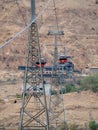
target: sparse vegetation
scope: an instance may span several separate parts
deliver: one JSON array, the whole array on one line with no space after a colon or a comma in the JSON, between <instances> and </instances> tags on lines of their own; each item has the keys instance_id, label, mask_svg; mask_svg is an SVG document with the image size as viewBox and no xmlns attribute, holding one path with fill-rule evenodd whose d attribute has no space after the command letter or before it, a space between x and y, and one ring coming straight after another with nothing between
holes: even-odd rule
<instances>
[{"instance_id":1,"label":"sparse vegetation","mask_svg":"<svg viewBox=\"0 0 98 130\"><path fill-rule=\"evenodd\" d=\"M95 123L97 122L93 120L89 122L89 126L90 130L98 130L98 123Z\"/></svg>"},{"instance_id":2,"label":"sparse vegetation","mask_svg":"<svg viewBox=\"0 0 98 130\"><path fill-rule=\"evenodd\" d=\"M72 92L75 92L77 89L74 84L67 84L65 85L66 93Z\"/></svg>"},{"instance_id":3,"label":"sparse vegetation","mask_svg":"<svg viewBox=\"0 0 98 130\"><path fill-rule=\"evenodd\" d=\"M4 100L0 98L0 103L4 101Z\"/></svg>"},{"instance_id":4,"label":"sparse vegetation","mask_svg":"<svg viewBox=\"0 0 98 130\"><path fill-rule=\"evenodd\" d=\"M51 90L50 94L51 92L51 95L53 95L57 94L56 90Z\"/></svg>"},{"instance_id":5,"label":"sparse vegetation","mask_svg":"<svg viewBox=\"0 0 98 130\"><path fill-rule=\"evenodd\" d=\"M77 130L77 126L74 122L74 124L70 124L69 127L70 130Z\"/></svg>"},{"instance_id":6,"label":"sparse vegetation","mask_svg":"<svg viewBox=\"0 0 98 130\"><path fill-rule=\"evenodd\" d=\"M90 90L94 92L98 92L98 74L96 75L89 76L81 80L80 84L81 88L80 86L81 90Z\"/></svg>"},{"instance_id":7,"label":"sparse vegetation","mask_svg":"<svg viewBox=\"0 0 98 130\"><path fill-rule=\"evenodd\" d=\"M16 98L22 98L22 95L20 94L16 94Z\"/></svg>"},{"instance_id":8,"label":"sparse vegetation","mask_svg":"<svg viewBox=\"0 0 98 130\"><path fill-rule=\"evenodd\" d=\"M63 87L61 91L60 89L60 94L65 94L66 93L73 92L77 91L77 88L72 84L66 84L64 88ZM51 95L53 95L57 94L56 90L51 90Z\"/></svg>"},{"instance_id":9,"label":"sparse vegetation","mask_svg":"<svg viewBox=\"0 0 98 130\"><path fill-rule=\"evenodd\" d=\"M74 92L78 89L72 84L66 84L64 88L61 90L60 89L60 93L64 93L63 94L71 92Z\"/></svg>"},{"instance_id":10,"label":"sparse vegetation","mask_svg":"<svg viewBox=\"0 0 98 130\"><path fill-rule=\"evenodd\" d=\"M81 80L79 85L81 85L77 87L73 84L66 84L65 87L59 92L64 94L66 93L83 91L84 89L84 91L89 90L90 90L94 92L98 92L98 74L90 76L88 76L82 79Z\"/></svg>"},{"instance_id":11,"label":"sparse vegetation","mask_svg":"<svg viewBox=\"0 0 98 130\"><path fill-rule=\"evenodd\" d=\"M68 130L68 124L67 123L63 123L60 125L60 129L58 130Z\"/></svg>"},{"instance_id":12,"label":"sparse vegetation","mask_svg":"<svg viewBox=\"0 0 98 130\"><path fill-rule=\"evenodd\" d=\"M72 92L76 92L90 90L94 92L94 93L98 92L98 74L96 75L88 76L80 80L80 83L78 87L77 87L73 84L65 84L64 89L63 87L61 91L60 89L60 93L64 93L63 94ZM52 95L56 94L56 92L57 91L53 90L51 92Z\"/></svg>"}]
</instances>

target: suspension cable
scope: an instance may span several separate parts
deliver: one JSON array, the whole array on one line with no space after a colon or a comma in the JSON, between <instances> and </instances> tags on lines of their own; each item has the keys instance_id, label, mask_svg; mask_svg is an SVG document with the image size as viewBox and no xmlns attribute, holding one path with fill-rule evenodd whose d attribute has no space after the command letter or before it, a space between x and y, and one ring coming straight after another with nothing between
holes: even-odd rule
<instances>
[{"instance_id":1,"label":"suspension cable","mask_svg":"<svg viewBox=\"0 0 98 130\"><path fill-rule=\"evenodd\" d=\"M43 10L38 14L38 16L25 27L19 32L17 33L12 37L4 43L2 43L4 44L0 46L0 49L7 45L8 44L15 39L25 31L30 27L32 23L36 21L43 13L44 15L45 10L47 9L49 4L51 0L48 0L48 1L45 6Z\"/></svg>"}]
</instances>

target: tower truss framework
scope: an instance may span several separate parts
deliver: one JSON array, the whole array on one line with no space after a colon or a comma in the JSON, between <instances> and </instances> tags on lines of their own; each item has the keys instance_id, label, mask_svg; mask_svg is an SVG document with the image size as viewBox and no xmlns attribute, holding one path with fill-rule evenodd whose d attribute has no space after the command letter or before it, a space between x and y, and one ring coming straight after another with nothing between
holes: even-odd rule
<instances>
[{"instance_id":1,"label":"tower truss framework","mask_svg":"<svg viewBox=\"0 0 98 130\"><path fill-rule=\"evenodd\" d=\"M29 35L27 51L26 64L26 66L24 74L23 92L22 95L22 106L20 114L20 121L19 130L29 130L43 129L48 130L48 117L47 106L46 99L45 90L43 82L44 81L43 76L43 71L41 65L41 59L40 50L39 39L38 34L37 25L34 21L31 26L29 31ZM33 90L40 86L41 84L43 88L43 96L41 96L40 92L35 91ZM35 66L37 61L39 61L40 65L39 69L34 69ZM28 68L31 67L31 69ZM40 75L40 76L37 75L41 74Z\"/></svg>"},{"instance_id":2,"label":"tower truss framework","mask_svg":"<svg viewBox=\"0 0 98 130\"><path fill-rule=\"evenodd\" d=\"M64 99L62 91L63 87L62 81L64 78L64 76L63 71L65 70L58 69L57 65L58 59L58 49L57 36L60 35L64 35L64 33L61 29L61 28L57 26L58 27L53 26L55 27L50 27L50 30L48 31L48 35L54 35L55 38L54 43L55 41L54 45L53 66L54 67L52 71L51 82L51 92L49 102L49 121L51 125L51 127L53 127L57 129L62 123L65 124L65 112L64 103Z\"/></svg>"}]
</instances>

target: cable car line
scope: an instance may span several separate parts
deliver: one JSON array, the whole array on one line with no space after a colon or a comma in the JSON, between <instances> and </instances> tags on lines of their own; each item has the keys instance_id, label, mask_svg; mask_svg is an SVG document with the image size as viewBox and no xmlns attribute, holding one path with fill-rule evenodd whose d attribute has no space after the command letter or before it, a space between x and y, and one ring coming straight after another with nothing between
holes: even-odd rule
<instances>
[{"instance_id":1,"label":"cable car line","mask_svg":"<svg viewBox=\"0 0 98 130\"><path fill-rule=\"evenodd\" d=\"M32 24L34 22L44 13L48 6L51 0L48 0L48 1L45 6L43 10L38 14L38 16L25 27L19 32L17 33L9 39L4 43L2 43L4 44L0 46L0 49L7 45L12 41L15 39L21 34L29 28Z\"/></svg>"}]
</instances>

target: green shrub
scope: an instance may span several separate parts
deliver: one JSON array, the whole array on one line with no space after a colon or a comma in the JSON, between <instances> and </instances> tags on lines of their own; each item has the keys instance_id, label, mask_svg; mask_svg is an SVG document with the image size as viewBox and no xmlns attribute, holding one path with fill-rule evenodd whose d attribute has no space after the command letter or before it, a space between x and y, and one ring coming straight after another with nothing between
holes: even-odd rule
<instances>
[{"instance_id":1,"label":"green shrub","mask_svg":"<svg viewBox=\"0 0 98 130\"><path fill-rule=\"evenodd\" d=\"M65 85L66 93L72 92L75 92L77 90L75 86L72 84L67 84Z\"/></svg>"},{"instance_id":2,"label":"green shrub","mask_svg":"<svg viewBox=\"0 0 98 130\"><path fill-rule=\"evenodd\" d=\"M16 94L16 98L22 98L22 95L20 94Z\"/></svg>"},{"instance_id":3,"label":"green shrub","mask_svg":"<svg viewBox=\"0 0 98 130\"><path fill-rule=\"evenodd\" d=\"M77 88L72 84L66 84L64 87L64 89L63 87L61 91L60 89L60 94L63 93L63 94L73 92L79 91L81 88Z\"/></svg>"},{"instance_id":4,"label":"green shrub","mask_svg":"<svg viewBox=\"0 0 98 130\"><path fill-rule=\"evenodd\" d=\"M65 94L66 92L66 88L62 88L62 90L60 90L60 94Z\"/></svg>"},{"instance_id":5,"label":"green shrub","mask_svg":"<svg viewBox=\"0 0 98 130\"><path fill-rule=\"evenodd\" d=\"M67 123L62 123L60 126L60 130L68 130L68 126Z\"/></svg>"},{"instance_id":6,"label":"green shrub","mask_svg":"<svg viewBox=\"0 0 98 130\"><path fill-rule=\"evenodd\" d=\"M96 85L92 86L91 90L94 92L98 92L98 84L94 84Z\"/></svg>"},{"instance_id":7,"label":"green shrub","mask_svg":"<svg viewBox=\"0 0 98 130\"><path fill-rule=\"evenodd\" d=\"M75 124L70 124L69 129L72 130L78 130L78 128L76 127L79 127Z\"/></svg>"},{"instance_id":8,"label":"green shrub","mask_svg":"<svg viewBox=\"0 0 98 130\"><path fill-rule=\"evenodd\" d=\"M51 92L51 95L53 95L57 94L56 90L51 90L50 94Z\"/></svg>"},{"instance_id":9,"label":"green shrub","mask_svg":"<svg viewBox=\"0 0 98 130\"><path fill-rule=\"evenodd\" d=\"M63 93L63 94L73 92L86 90L84 91L89 90L90 90L94 92L98 92L98 74L96 75L94 75L83 78L79 83L80 85L81 86L77 88L77 86L76 88L74 84L65 84L64 89L63 87L61 91L60 89L60 94ZM52 90L51 93L51 95L53 95L57 93L55 90Z\"/></svg>"},{"instance_id":10,"label":"green shrub","mask_svg":"<svg viewBox=\"0 0 98 130\"><path fill-rule=\"evenodd\" d=\"M93 76L89 76L81 80L80 85L81 87L82 85L82 89L85 90L92 90L94 92L98 92L98 75L91 75Z\"/></svg>"},{"instance_id":11,"label":"green shrub","mask_svg":"<svg viewBox=\"0 0 98 130\"><path fill-rule=\"evenodd\" d=\"M96 123L97 122L93 120L89 122L89 126L90 130L98 130L98 124Z\"/></svg>"}]
</instances>

